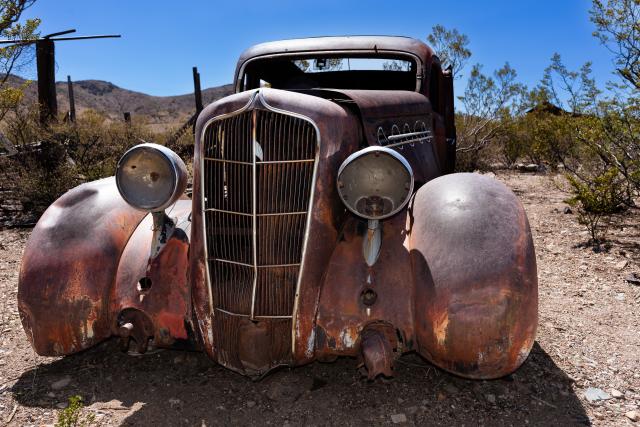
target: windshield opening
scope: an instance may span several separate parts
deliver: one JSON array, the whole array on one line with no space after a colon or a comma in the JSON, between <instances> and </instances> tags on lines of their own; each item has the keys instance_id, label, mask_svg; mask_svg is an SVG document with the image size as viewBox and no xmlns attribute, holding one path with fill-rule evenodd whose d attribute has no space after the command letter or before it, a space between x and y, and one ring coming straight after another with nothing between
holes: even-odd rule
<instances>
[{"instance_id":1,"label":"windshield opening","mask_svg":"<svg viewBox=\"0 0 640 427\"><path fill-rule=\"evenodd\" d=\"M244 90L266 87L293 90L322 88L345 89L406 90L416 91L417 71L417 63L412 57L398 55L385 57L349 56L316 56L294 57L286 56L261 59L251 61L246 67L242 81Z\"/></svg>"}]
</instances>

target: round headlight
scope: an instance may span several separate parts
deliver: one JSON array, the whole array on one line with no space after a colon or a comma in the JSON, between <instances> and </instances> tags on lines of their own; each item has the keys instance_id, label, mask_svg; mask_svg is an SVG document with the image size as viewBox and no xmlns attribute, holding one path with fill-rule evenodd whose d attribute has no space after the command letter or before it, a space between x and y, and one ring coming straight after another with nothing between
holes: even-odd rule
<instances>
[{"instance_id":1,"label":"round headlight","mask_svg":"<svg viewBox=\"0 0 640 427\"><path fill-rule=\"evenodd\" d=\"M414 182L412 169L406 159L394 150L385 147L373 146L355 152L344 161L339 169L337 182L339 196L350 211L364 218L378 220L392 216L404 207L412 194Z\"/></svg>"},{"instance_id":2,"label":"round headlight","mask_svg":"<svg viewBox=\"0 0 640 427\"><path fill-rule=\"evenodd\" d=\"M116 171L116 182L118 190L125 201L135 208L147 211L162 211L180 198L186 188L187 174L185 165L178 155L171 150L163 146L150 143L145 143L133 147L124 154L118 163Z\"/></svg>"}]
</instances>

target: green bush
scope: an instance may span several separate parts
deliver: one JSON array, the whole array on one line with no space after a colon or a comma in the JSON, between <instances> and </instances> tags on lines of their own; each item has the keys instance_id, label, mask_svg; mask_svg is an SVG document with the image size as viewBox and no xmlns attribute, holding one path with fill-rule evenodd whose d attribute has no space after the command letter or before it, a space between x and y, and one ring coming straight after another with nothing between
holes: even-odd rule
<instances>
[{"instance_id":1,"label":"green bush","mask_svg":"<svg viewBox=\"0 0 640 427\"><path fill-rule=\"evenodd\" d=\"M82 415L82 410L84 406L83 400L81 396L76 395L69 398L69 402L68 407L59 412L55 427L83 427L91 425L94 422L95 418L94 414Z\"/></svg>"},{"instance_id":2,"label":"green bush","mask_svg":"<svg viewBox=\"0 0 640 427\"><path fill-rule=\"evenodd\" d=\"M581 180L574 175L567 175L573 195L567 202L577 209L578 222L586 227L590 234L590 243L597 249L605 241L607 232L610 225L612 215L620 211L624 202L626 189L625 182L616 169L612 168L599 175L591 177L585 180Z\"/></svg>"}]
</instances>

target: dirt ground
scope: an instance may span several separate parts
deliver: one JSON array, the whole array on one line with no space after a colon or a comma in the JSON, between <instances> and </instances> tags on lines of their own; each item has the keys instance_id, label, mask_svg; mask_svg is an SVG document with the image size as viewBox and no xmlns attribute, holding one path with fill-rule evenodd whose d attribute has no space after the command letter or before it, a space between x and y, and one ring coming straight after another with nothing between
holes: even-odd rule
<instances>
[{"instance_id":1,"label":"dirt ground","mask_svg":"<svg viewBox=\"0 0 640 427\"><path fill-rule=\"evenodd\" d=\"M490 426L499 425L597 425L640 426L624 415L630 411L640 411L640 288L624 280L632 272L640 273L640 211L623 214L610 233L611 249L598 253L579 245L589 238L573 214L564 214L566 195L555 186L553 176L500 173L497 178L505 182L520 196L527 210L535 239L539 273L540 313L537 341L529 358L515 374L495 381L468 381L439 370L414 354L398 360L395 379L369 382L358 373L355 360L341 359L331 364L316 363L303 367L276 372L257 383L211 363L203 354L167 351L135 357L120 352L116 341L108 341L88 351L64 358L45 358L35 355L22 331L16 307L17 281L22 252L29 230L0 230L0 423L11 425L52 425L70 396L79 395L86 401L83 416L94 414L94 425L226 425L230 424L291 425L372 425L391 424ZM590 403L584 394L591 387L602 389L612 398Z\"/></svg>"}]
</instances>

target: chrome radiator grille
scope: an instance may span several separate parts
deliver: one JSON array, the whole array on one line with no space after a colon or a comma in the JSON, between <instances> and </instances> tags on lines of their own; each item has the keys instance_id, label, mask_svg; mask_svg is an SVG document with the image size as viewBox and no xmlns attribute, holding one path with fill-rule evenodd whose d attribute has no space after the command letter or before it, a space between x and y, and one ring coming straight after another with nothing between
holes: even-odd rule
<instances>
[{"instance_id":1,"label":"chrome radiator grille","mask_svg":"<svg viewBox=\"0 0 640 427\"><path fill-rule=\"evenodd\" d=\"M221 321L228 327L233 323L229 316L272 319L292 319L297 285L302 261L309 206L312 195L318 140L316 127L306 119L293 115L259 109L253 109L215 119L203 131L203 178L205 233L213 309L219 312Z\"/></svg>"}]
</instances>

